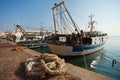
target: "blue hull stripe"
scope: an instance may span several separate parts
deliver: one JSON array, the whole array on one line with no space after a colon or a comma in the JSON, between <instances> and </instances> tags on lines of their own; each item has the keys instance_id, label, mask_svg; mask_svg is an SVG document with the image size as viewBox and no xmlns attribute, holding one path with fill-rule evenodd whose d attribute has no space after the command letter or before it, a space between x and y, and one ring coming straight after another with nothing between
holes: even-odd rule
<instances>
[{"instance_id":1,"label":"blue hull stripe","mask_svg":"<svg viewBox=\"0 0 120 80\"><path fill-rule=\"evenodd\" d=\"M79 46L73 46L73 48L72 52L77 52L85 50L83 48L85 47Z\"/></svg>"},{"instance_id":2,"label":"blue hull stripe","mask_svg":"<svg viewBox=\"0 0 120 80\"><path fill-rule=\"evenodd\" d=\"M94 45L82 46L73 46L73 48L72 52L80 52L84 50L88 50L97 48L103 45L104 45L104 43L100 43L102 44Z\"/></svg>"}]
</instances>

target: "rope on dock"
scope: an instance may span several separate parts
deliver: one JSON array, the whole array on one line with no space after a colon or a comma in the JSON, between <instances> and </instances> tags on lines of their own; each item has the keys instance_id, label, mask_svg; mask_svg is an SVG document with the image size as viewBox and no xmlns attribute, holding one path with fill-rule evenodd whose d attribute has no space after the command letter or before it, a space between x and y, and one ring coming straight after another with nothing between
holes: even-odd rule
<instances>
[{"instance_id":1,"label":"rope on dock","mask_svg":"<svg viewBox=\"0 0 120 80\"><path fill-rule=\"evenodd\" d=\"M27 59L27 61L25 63L26 68L26 72L28 76L37 76L44 77L47 75L45 74L50 75L58 75L66 73L66 69L67 70L65 66L65 62L64 59L59 58L57 55L51 54L42 54L38 57L35 57Z\"/></svg>"}]
</instances>

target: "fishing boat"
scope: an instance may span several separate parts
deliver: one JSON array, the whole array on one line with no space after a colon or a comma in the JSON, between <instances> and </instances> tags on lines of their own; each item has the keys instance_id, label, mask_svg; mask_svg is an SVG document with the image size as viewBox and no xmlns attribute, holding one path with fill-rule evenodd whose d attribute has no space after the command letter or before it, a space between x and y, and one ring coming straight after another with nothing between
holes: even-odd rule
<instances>
[{"instance_id":1,"label":"fishing boat","mask_svg":"<svg viewBox=\"0 0 120 80\"><path fill-rule=\"evenodd\" d=\"M23 39L21 40L20 39L16 42L17 45L20 45L28 48L39 48L39 47L47 47L48 45L47 43L43 43L43 37L45 37L45 36L40 36L40 35L37 35L32 33L32 34L29 34L20 25L16 24L16 34L15 34L16 36L20 36L21 39L20 31L21 32L22 36ZM18 34L19 33L19 35ZM42 37L40 38L40 37ZM24 38L23 37L24 37Z\"/></svg>"},{"instance_id":2,"label":"fishing boat","mask_svg":"<svg viewBox=\"0 0 120 80\"><path fill-rule=\"evenodd\" d=\"M51 52L58 55L63 56L79 56L93 53L98 51L102 49L103 47L104 49L104 45L107 39L107 34L105 33L99 32L101 31L96 31L94 30L95 26L94 27L95 21L93 21L93 17L92 13L89 17L90 18L89 27L89 29L91 30L87 31L80 30L78 26L73 19L70 14L67 8L66 7L64 2L60 2L62 3L55 4L53 8L52 6L53 17L54 25L54 34L52 34L52 35L48 37L48 45L50 49Z\"/></svg>"}]
</instances>

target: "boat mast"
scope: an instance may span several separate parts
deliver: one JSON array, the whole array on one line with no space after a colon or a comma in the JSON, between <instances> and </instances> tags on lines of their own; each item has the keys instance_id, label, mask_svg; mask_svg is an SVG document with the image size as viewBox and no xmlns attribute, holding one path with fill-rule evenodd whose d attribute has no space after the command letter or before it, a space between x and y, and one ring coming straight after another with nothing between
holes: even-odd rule
<instances>
[{"instance_id":1,"label":"boat mast","mask_svg":"<svg viewBox=\"0 0 120 80\"><path fill-rule=\"evenodd\" d=\"M54 12L55 8L60 7L62 4L64 6L65 10L67 13L70 19L73 24L74 28L75 26L75 32L76 30L78 34L79 32L75 23L71 16L64 3L64 1L60 2L62 3L56 4L55 5L52 9L53 16L54 26L55 36L56 34L56 17L55 19L56 14Z\"/></svg>"},{"instance_id":2,"label":"boat mast","mask_svg":"<svg viewBox=\"0 0 120 80\"><path fill-rule=\"evenodd\" d=\"M93 25L95 22L95 20L94 22L92 18L95 16L91 14L89 17L90 19L90 25L89 23L90 27L90 31L92 34L93 31L93 27L94 29Z\"/></svg>"}]
</instances>

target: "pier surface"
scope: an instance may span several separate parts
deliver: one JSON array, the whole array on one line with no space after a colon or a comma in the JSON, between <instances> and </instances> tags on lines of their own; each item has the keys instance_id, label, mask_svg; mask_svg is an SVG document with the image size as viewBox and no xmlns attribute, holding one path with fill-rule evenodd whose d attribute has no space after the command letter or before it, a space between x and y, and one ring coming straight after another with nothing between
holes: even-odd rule
<instances>
[{"instance_id":1,"label":"pier surface","mask_svg":"<svg viewBox=\"0 0 120 80\"><path fill-rule=\"evenodd\" d=\"M10 44L6 43L2 43L2 45L0 42L0 80L28 80L28 79L29 78L25 76L25 71L24 67L25 69L24 63L26 60L28 58L39 55L40 53L34 51L29 49L24 49L19 51L13 50L15 49L15 45ZM67 69L68 67L68 72L66 73L70 73L69 74L79 78L82 80L112 80L112 79L107 77L93 72L79 67L73 65L68 63L66 63ZM30 80L31 80L33 79L29 79ZM58 79L53 79L56 80Z\"/></svg>"}]
</instances>

